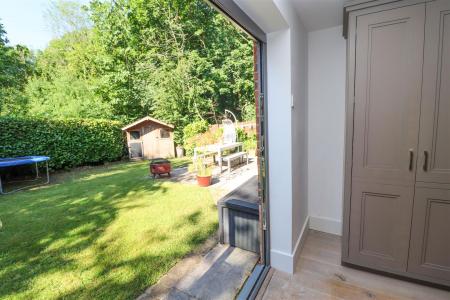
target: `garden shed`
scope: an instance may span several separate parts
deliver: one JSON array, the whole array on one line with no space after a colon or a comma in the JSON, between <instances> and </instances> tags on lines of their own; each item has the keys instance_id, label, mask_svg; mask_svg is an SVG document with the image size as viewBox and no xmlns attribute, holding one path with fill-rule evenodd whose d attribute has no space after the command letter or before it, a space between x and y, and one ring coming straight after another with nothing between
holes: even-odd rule
<instances>
[{"instance_id":1,"label":"garden shed","mask_svg":"<svg viewBox=\"0 0 450 300\"><path fill-rule=\"evenodd\" d=\"M129 157L133 159L140 159L145 158L147 159L159 157L166 158L175 156L174 133L173 134L174 126L153 118L147 116L122 128L122 129L126 134L129 153Z\"/></svg>"}]
</instances>

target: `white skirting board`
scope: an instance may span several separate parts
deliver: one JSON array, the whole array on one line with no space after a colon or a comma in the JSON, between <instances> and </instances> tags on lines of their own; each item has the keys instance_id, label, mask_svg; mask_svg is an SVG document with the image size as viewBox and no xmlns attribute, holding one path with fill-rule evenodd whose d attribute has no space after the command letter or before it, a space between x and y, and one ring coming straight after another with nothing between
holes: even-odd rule
<instances>
[{"instance_id":1,"label":"white skirting board","mask_svg":"<svg viewBox=\"0 0 450 300\"><path fill-rule=\"evenodd\" d=\"M270 251L271 256L270 258L271 262L271 266L281 271L292 274L294 273L294 269L295 263L301 251L307 237L309 228L309 216L305 221L299 236L296 242L292 253L288 253L273 249Z\"/></svg>"},{"instance_id":2,"label":"white skirting board","mask_svg":"<svg viewBox=\"0 0 450 300\"><path fill-rule=\"evenodd\" d=\"M305 241L308 234L308 230L311 229L332 234L338 235L342 235L342 221L323 217L309 216L306 220L303 226L292 253L288 253L274 249L271 250L271 256L270 258L271 262L271 266L278 270L288 273L293 274L294 270L295 263L301 251Z\"/></svg>"},{"instance_id":3,"label":"white skirting board","mask_svg":"<svg viewBox=\"0 0 450 300\"><path fill-rule=\"evenodd\" d=\"M273 249L270 252L270 266L280 271L287 272L285 273L293 274L294 270L294 263L293 256L292 254Z\"/></svg>"},{"instance_id":4,"label":"white skirting board","mask_svg":"<svg viewBox=\"0 0 450 300\"><path fill-rule=\"evenodd\" d=\"M340 220L323 217L315 216L310 216L309 219L309 228L315 230L341 236L342 234L342 221Z\"/></svg>"}]
</instances>

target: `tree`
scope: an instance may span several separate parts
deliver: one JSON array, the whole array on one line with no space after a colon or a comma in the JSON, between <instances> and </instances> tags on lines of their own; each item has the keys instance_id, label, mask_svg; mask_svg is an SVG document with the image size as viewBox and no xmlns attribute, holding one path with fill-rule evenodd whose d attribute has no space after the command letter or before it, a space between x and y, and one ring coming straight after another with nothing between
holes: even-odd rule
<instances>
[{"instance_id":1,"label":"tree","mask_svg":"<svg viewBox=\"0 0 450 300\"><path fill-rule=\"evenodd\" d=\"M47 9L44 14L44 17L47 21L49 26L53 32L56 37L61 37L67 33L79 31L83 31L91 27L92 25L89 15L88 7L79 4L79 2L67 0L53 0L49 5Z\"/></svg>"},{"instance_id":2,"label":"tree","mask_svg":"<svg viewBox=\"0 0 450 300\"><path fill-rule=\"evenodd\" d=\"M111 118L127 122L147 115L151 115L175 125L176 142L181 143L185 126L195 120L205 120L210 123L218 122L225 109L231 109L240 118L252 118L249 107L254 107L253 88L253 41L244 33L236 28L202 0L117 0L113 1L91 0L89 7L83 7L72 1L57 0L51 7L48 13L52 26L58 33L58 37L51 41L48 47L36 55L36 71L27 84L26 94L29 99L28 114L53 117Z\"/></svg>"},{"instance_id":3,"label":"tree","mask_svg":"<svg viewBox=\"0 0 450 300\"><path fill-rule=\"evenodd\" d=\"M4 27L2 23L0 23L0 47L5 47L8 42L9 42L6 36L6 30L5 32Z\"/></svg>"},{"instance_id":4,"label":"tree","mask_svg":"<svg viewBox=\"0 0 450 300\"><path fill-rule=\"evenodd\" d=\"M254 102L253 95L253 57L252 52L253 42L244 34L233 26L212 8L202 1L196 0L177 0L173 1L153 0L149 1L119 0L110 3L96 0L91 5L91 11L95 32L110 57L113 64L107 73L107 81L112 88L106 97L113 107L115 114L135 118L146 114L150 114L176 125L176 139L180 141L182 128L195 119L206 119L212 122L216 122L225 109L232 109L240 116L245 107Z\"/></svg>"},{"instance_id":5,"label":"tree","mask_svg":"<svg viewBox=\"0 0 450 300\"><path fill-rule=\"evenodd\" d=\"M19 45L15 47L8 46L8 41L3 24L0 23L0 115L7 115L5 114L13 115L24 114L26 111L28 100L24 93L24 91L28 76L33 72L33 58L32 54L28 48Z\"/></svg>"},{"instance_id":6,"label":"tree","mask_svg":"<svg viewBox=\"0 0 450 300\"><path fill-rule=\"evenodd\" d=\"M108 103L103 100L100 81L104 62L105 57L93 34L87 9L76 2L60 0L51 4L50 8L46 12L53 27L61 36L52 40L47 48L36 56L36 74L29 81L27 88L27 94L30 100L29 113L33 115L48 117L69 118L114 118Z\"/></svg>"},{"instance_id":7,"label":"tree","mask_svg":"<svg viewBox=\"0 0 450 300\"><path fill-rule=\"evenodd\" d=\"M29 114L34 115L48 117L71 118L114 118L109 104L103 100L101 79L103 60L101 48L93 40L91 30L86 30L67 33L61 38L53 40L47 48L36 56L36 74L29 81L26 91L29 98Z\"/></svg>"}]
</instances>

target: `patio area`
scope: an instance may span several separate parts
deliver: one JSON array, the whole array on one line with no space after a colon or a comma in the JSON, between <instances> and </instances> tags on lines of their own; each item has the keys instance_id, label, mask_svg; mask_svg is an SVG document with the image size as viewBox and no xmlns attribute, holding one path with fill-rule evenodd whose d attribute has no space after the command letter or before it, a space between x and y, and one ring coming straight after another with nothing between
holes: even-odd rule
<instances>
[{"instance_id":1,"label":"patio area","mask_svg":"<svg viewBox=\"0 0 450 300\"><path fill-rule=\"evenodd\" d=\"M256 157L249 157L249 165L245 164L235 165L229 173L225 168L221 173L219 166L214 167L212 172L213 174L212 184L208 188L213 198L216 202L224 196L239 187L244 182L255 176L258 173ZM194 173L188 171L188 167L183 167L172 170L172 176L169 180L173 182L195 185L197 184L196 177Z\"/></svg>"}]
</instances>

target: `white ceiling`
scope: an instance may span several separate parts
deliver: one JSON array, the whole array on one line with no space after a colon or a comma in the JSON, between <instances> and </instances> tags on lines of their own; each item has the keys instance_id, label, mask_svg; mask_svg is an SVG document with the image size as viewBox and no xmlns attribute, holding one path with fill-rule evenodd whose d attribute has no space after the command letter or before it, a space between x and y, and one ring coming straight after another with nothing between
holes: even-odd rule
<instances>
[{"instance_id":1,"label":"white ceiling","mask_svg":"<svg viewBox=\"0 0 450 300\"><path fill-rule=\"evenodd\" d=\"M275 4L273 0L233 0L264 32L268 33L277 31L288 26Z\"/></svg>"},{"instance_id":2,"label":"white ceiling","mask_svg":"<svg viewBox=\"0 0 450 300\"><path fill-rule=\"evenodd\" d=\"M345 0L290 0L295 8L302 22L308 31L313 31L336 26L342 25L343 21L343 7Z\"/></svg>"},{"instance_id":3,"label":"white ceiling","mask_svg":"<svg viewBox=\"0 0 450 300\"><path fill-rule=\"evenodd\" d=\"M233 0L237 5L255 21L266 33L277 31L287 26L287 25L277 6L283 3L287 3L296 10L302 22L308 31L313 31L342 25L343 21L343 7L345 0Z\"/></svg>"}]
</instances>

